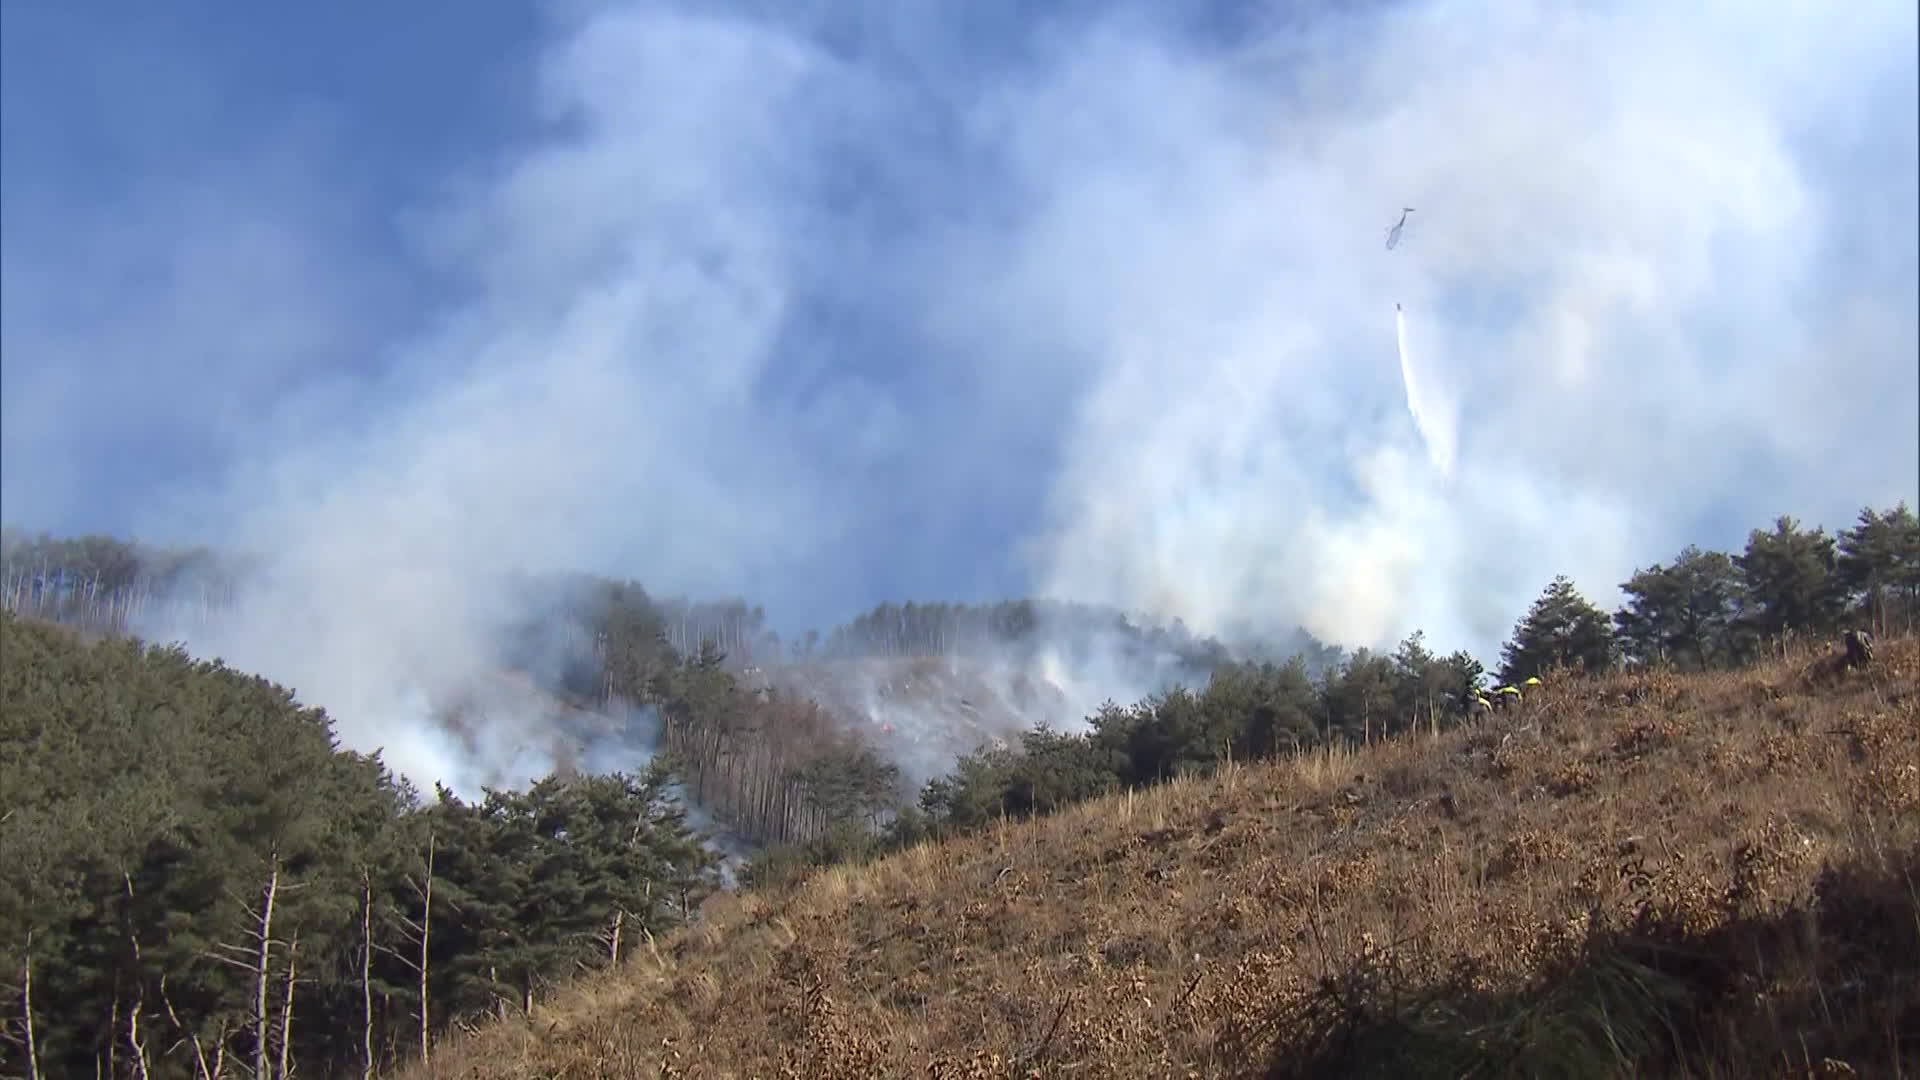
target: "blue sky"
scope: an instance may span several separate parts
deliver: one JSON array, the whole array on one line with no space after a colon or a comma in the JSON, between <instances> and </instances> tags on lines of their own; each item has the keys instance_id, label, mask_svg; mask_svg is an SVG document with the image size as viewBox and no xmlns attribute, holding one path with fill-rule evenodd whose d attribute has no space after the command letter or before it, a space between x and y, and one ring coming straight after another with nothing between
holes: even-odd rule
<instances>
[{"instance_id":1,"label":"blue sky","mask_svg":"<svg viewBox=\"0 0 1920 1080\"><path fill-rule=\"evenodd\" d=\"M22 0L0 13L0 262L0 500L8 522L281 550L280 589L341 608L330 633L345 638L396 602L485 621L461 583L509 565L546 562L634 575L664 591L745 592L788 629L835 622L884 599L981 599L1038 590L1178 614L1202 630L1308 628L1351 645L1390 641L1413 629L1488 653L1550 576L1563 571L1603 603L1628 573L1693 541L1730 545L1780 511L1842 525L1862 503L1913 497L1917 482L1915 68L1912 5L1671 4L1376 3L1326 10L1289 4L737 3L146 5ZM1424 417L1456 451L1438 464L1411 419L1391 320L1403 302ZM396 622L387 652L424 649L442 614ZM1418 207L1396 252L1380 242L1403 204ZM339 597L380 581L366 607Z\"/></svg>"},{"instance_id":2,"label":"blue sky","mask_svg":"<svg viewBox=\"0 0 1920 1080\"><path fill-rule=\"evenodd\" d=\"M521 5L332 5L275 10L208 3L160 5L31 2L6 6L0 44L0 154L4 154L6 517L59 530L125 531L144 524L143 492L212 483L235 448L229 417L255 414L312 374L377 371L381 338L401 332L437 300L433 278L407 252L396 213L431 196L446 177L484 162L533 121L524 103L539 25ZM223 298L269 323L224 318ZM342 281L334 268L372 271L373 281ZM213 421L189 402L211 398L224 415ZM187 378L194 386L153 389Z\"/></svg>"}]
</instances>

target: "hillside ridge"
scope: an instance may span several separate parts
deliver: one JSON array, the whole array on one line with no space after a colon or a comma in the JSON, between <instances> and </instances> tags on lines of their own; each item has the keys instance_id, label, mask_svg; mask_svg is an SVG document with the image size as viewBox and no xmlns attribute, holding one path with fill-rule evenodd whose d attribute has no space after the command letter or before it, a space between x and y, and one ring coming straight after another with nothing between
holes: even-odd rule
<instances>
[{"instance_id":1,"label":"hillside ridge","mask_svg":"<svg viewBox=\"0 0 1920 1080\"><path fill-rule=\"evenodd\" d=\"M1852 1067L1867 1075L1920 1052L1920 986L1896 958L1920 953L1920 642L1886 641L1868 672L1839 673L1830 649L1807 650L1743 671L1688 675L1659 671L1552 682L1518 709L1469 727L1221 770L916 847L862 866L834 866L792 889L717 896L699 923L661 939L613 973L588 976L531 1011L450 1043L408 1076L656 1076L1355 1075L1457 1075L1500 1048L1508 1070L1704 1075Z\"/></svg>"}]
</instances>

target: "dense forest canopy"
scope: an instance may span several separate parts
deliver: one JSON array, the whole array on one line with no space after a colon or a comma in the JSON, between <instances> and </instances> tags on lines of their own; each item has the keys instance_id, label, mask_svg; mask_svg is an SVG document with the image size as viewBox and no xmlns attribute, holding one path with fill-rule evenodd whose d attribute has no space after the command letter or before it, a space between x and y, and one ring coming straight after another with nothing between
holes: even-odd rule
<instances>
[{"instance_id":1,"label":"dense forest canopy","mask_svg":"<svg viewBox=\"0 0 1920 1080\"><path fill-rule=\"evenodd\" d=\"M0 925L9 971L31 974L36 1050L44 1075L90 1075L97 1062L109 1075L193 1075L205 1060L234 1056L255 1065L293 1060L316 1072L342 1071L368 1056L387 1061L457 1018L495 1010L685 919L713 884L714 857L688 826L664 764L630 775L557 778L469 805L441 790L422 800L374 759L337 746L324 710L299 706L282 687L172 649L115 639L84 646L69 631L8 613L0 617L1 788L6 794ZM23 1000L6 1027L15 1050L25 1040Z\"/></svg>"},{"instance_id":2,"label":"dense forest canopy","mask_svg":"<svg viewBox=\"0 0 1920 1080\"><path fill-rule=\"evenodd\" d=\"M0 565L0 792L0 959L10 973L3 1044L10 1064L31 1044L44 1075L207 1076L236 1061L263 1074L348 1071L430 1053L441 1031L482 1014L509 1015L576 970L617 961L623 950L695 915L701 898L720 884L720 857L701 819L753 855L747 878L760 883L1013 815L1044 814L1079 800L1241 760L1467 722L1491 674L1479 659L1411 634L1390 652L1332 650L1303 637L1287 655L1240 656L1175 624L1154 627L1099 609L1018 600L993 606L886 604L826 633L779 642L757 606L656 600L638 583L582 575L509 582L526 604L498 659L595 718L650 725L630 770L598 776L571 766L525 787L464 799L447 789L417 790L366 748L341 746L328 712L267 679L129 635L156 606L232 603L246 569L206 551L165 552L96 536L65 540L7 532ZM1559 577L1518 620L1491 676L1499 684L1626 664L1695 669L1748 663L1786 637L1855 628L1910 633L1920 609L1920 523L1905 505L1866 511L1837 534L1781 517L1731 553L1688 547L1622 582L1624 605L1608 615ZM914 785L885 741L830 708L760 677L767 666L805 670L879 661L910 673L971 656L1018 656L1063 642L1173 673L1161 689L1128 703L1109 701L1088 717L1053 716L961 755L941 775Z\"/></svg>"}]
</instances>

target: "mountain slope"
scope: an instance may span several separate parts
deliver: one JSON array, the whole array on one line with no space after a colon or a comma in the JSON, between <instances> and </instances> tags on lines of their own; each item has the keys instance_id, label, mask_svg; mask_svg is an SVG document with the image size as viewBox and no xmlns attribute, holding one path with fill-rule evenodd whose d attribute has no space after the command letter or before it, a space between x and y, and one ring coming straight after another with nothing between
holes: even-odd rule
<instances>
[{"instance_id":1,"label":"mountain slope","mask_svg":"<svg viewBox=\"0 0 1920 1080\"><path fill-rule=\"evenodd\" d=\"M820 875L792 892L718 898L697 925L628 963L435 1054L433 1075L528 1076L1458 1075L1470 1069L1578 1074L1738 1074L1818 1067L1826 1056L1871 1074L1920 1052L1920 984L1920 645L1888 642L1873 670L1834 678L1825 657L1803 655L1737 674L1627 675L1546 686L1515 712L1463 730L1254 766L1097 802Z\"/></svg>"}]
</instances>

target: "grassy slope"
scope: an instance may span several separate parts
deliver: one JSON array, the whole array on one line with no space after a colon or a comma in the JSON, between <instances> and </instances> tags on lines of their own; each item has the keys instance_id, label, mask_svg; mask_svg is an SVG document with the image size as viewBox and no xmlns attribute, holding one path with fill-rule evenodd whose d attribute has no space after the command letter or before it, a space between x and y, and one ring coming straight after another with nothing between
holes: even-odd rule
<instances>
[{"instance_id":1,"label":"grassy slope","mask_svg":"<svg viewBox=\"0 0 1920 1080\"><path fill-rule=\"evenodd\" d=\"M1227 771L906 852L866 867L836 867L788 894L719 897L701 924L642 950L619 971L586 978L525 1016L452 1040L435 1054L433 1076L759 1076L1260 1075L1277 1062L1276 1075L1464 1075L1480 1055L1521 1074L1613 1075L1622 1056L1639 1058L1639 1074L1764 1075L1820 1073L1825 1057L1880 1076L1917 1053L1920 1004L1920 641L1886 642L1875 670L1829 681L1818 659L1803 655L1737 674L1621 676L1545 687L1520 710L1475 728Z\"/></svg>"}]
</instances>

